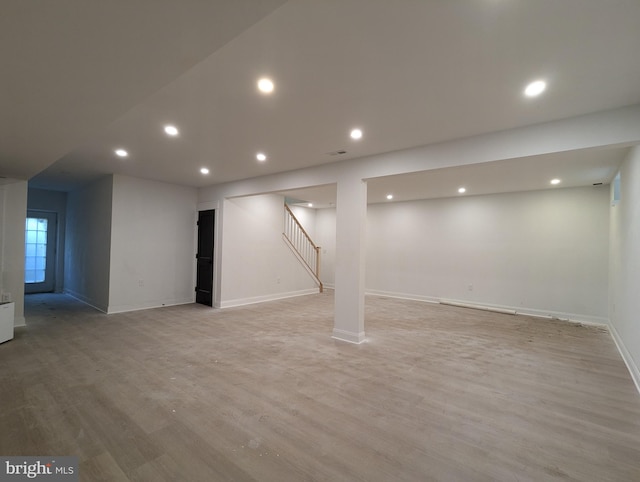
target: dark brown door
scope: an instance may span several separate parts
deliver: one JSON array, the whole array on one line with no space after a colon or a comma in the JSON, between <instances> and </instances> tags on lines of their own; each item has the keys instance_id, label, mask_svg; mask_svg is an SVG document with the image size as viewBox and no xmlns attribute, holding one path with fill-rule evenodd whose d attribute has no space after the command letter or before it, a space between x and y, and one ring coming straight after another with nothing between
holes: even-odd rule
<instances>
[{"instance_id":1,"label":"dark brown door","mask_svg":"<svg viewBox=\"0 0 640 482\"><path fill-rule=\"evenodd\" d=\"M199 211L198 222L198 251L196 255L197 261L197 273L196 302L202 304L209 306L213 306L213 272L214 232L215 210Z\"/></svg>"}]
</instances>

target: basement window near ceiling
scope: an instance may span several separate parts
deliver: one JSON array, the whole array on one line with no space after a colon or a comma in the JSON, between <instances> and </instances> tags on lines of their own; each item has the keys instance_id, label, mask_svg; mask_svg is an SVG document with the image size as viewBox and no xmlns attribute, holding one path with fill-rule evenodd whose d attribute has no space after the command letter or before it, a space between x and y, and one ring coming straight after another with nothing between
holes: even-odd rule
<instances>
[{"instance_id":1,"label":"basement window near ceiling","mask_svg":"<svg viewBox=\"0 0 640 482\"><path fill-rule=\"evenodd\" d=\"M25 283L39 283L44 282L45 278L47 238L47 219L37 218L26 218L26 229L25 236L26 240L25 247Z\"/></svg>"}]
</instances>

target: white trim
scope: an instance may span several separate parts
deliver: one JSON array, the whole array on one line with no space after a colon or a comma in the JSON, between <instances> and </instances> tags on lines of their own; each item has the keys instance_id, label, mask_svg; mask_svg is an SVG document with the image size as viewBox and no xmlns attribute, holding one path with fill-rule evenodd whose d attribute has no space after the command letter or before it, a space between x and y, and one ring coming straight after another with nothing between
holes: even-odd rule
<instances>
[{"instance_id":1,"label":"white trim","mask_svg":"<svg viewBox=\"0 0 640 482\"><path fill-rule=\"evenodd\" d=\"M517 314L546 318L554 319L571 323L578 324L601 327L609 327L608 318L591 316L589 315L561 312L541 310L531 308L513 307ZM512 307L504 307L508 309Z\"/></svg>"},{"instance_id":2,"label":"white trim","mask_svg":"<svg viewBox=\"0 0 640 482\"><path fill-rule=\"evenodd\" d=\"M146 303L142 305L122 305L113 307L109 306L106 309L95 305L87 299L71 290L65 289L63 293L105 314L112 314L129 312L134 311L180 305L189 304L194 303L194 299L188 299L165 301L155 301Z\"/></svg>"},{"instance_id":3,"label":"white trim","mask_svg":"<svg viewBox=\"0 0 640 482\"><path fill-rule=\"evenodd\" d=\"M218 307L222 309L236 307L265 302L313 294L318 294L318 289L316 288L303 290L265 295L254 297L224 301L221 302Z\"/></svg>"},{"instance_id":4,"label":"white trim","mask_svg":"<svg viewBox=\"0 0 640 482\"><path fill-rule=\"evenodd\" d=\"M410 294L370 290L366 290L366 295L381 296L393 298L434 303L441 303L456 306L466 307L511 314L518 314L552 319L556 319L573 323L603 327L609 327L608 319L606 318L580 314L543 310L531 308L471 302L465 300L447 299L443 299L435 297Z\"/></svg>"},{"instance_id":5,"label":"white trim","mask_svg":"<svg viewBox=\"0 0 640 482\"><path fill-rule=\"evenodd\" d=\"M107 313L110 314L122 313L150 309L181 305L190 304L194 303L194 299L180 299L182 300L161 301L157 301L149 302L139 305L129 305L109 306Z\"/></svg>"},{"instance_id":6,"label":"white trim","mask_svg":"<svg viewBox=\"0 0 640 482\"><path fill-rule=\"evenodd\" d=\"M362 344L365 340L365 333L363 332L356 333L338 329L334 328L332 338L337 340L354 344Z\"/></svg>"},{"instance_id":7,"label":"white trim","mask_svg":"<svg viewBox=\"0 0 640 482\"><path fill-rule=\"evenodd\" d=\"M448 300L441 299L439 302L440 304L452 306L457 307L467 308L485 311L496 312L498 313L515 315L518 313L514 310L510 309L499 308L487 305L472 304L464 302L459 302Z\"/></svg>"},{"instance_id":8,"label":"white trim","mask_svg":"<svg viewBox=\"0 0 640 482\"><path fill-rule=\"evenodd\" d=\"M640 393L640 370L633 359L633 358L619 335L613 324L609 325L609 331L624 362L639 393Z\"/></svg>"},{"instance_id":9,"label":"white trim","mask_svg":"<svg viewBox=\"0 0 640 482\"><path fill-rule=\"evenodd\" d=\"M14 319L14 328L22 327L26 327L26 318L23 316L16 316Z\"/></svg>"},{"instance_id":10,"label":"white trim","mask_svg":"<svg viewBox=\"0 0 640 482\"><path fill-rule=\"evenodd\" d=\"M386 297L400 299L425 302L432 303L439 303L439 299L434 297L412 294L374 290L366 290L366 295L375 296Z\"/></svg>"},{"instance_id":11,"label":"white trim","mask_svg":"<svg viewBox=\"0 0 640 482\"><path fill-rule=\"evenodd\" d=\"M65 288L63 293L95 309L104 313L107 313L107 307L100 307L95 305L87 298L71 290Z\"/></svg>"},{"instance_id":12,"label":"white trim","mask_svg":"<svg viewBox=\"0 0 640 482\"><path fill-rule=\"evenodd\" d=\"M219 208L219 202L217 201L208 201L204 202L198 202L197 207L196 218L199 211L216 210L220 209Z\"/></svg>"}]
</instances>

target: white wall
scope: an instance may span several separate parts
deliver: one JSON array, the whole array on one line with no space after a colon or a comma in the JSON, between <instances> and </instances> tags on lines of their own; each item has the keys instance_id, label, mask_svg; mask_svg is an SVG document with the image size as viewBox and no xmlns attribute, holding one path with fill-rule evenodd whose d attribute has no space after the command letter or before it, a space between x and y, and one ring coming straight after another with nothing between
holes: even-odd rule
<instances>
[{"instance_id":1,"label":"white wall","mask_svg":"<svg viewBox=\"0 0 640 482\"><path fill-rule=\"evenodd\" d=\"M317 288L312 279L283 240L284 196L269 194L224 200L224 214L222 234L223 251L221 260L222 278L221 300L215 302L222 307L234 306L315 292Z\"/></svg>"},{"instance_id":2,"label":"white wall","mask_svg":"<svg viewBox=\"0 0 640 482\"><path fill-rule=\"evenodd\" d=\"M337 183L338 193L355 179L366 180L379 177L443 168L583 149L640 144L640 105L628 107L466 138L376 155L363 157L291 171L205 187L198 191L198 202L202 205L215 205L221 207L216 215L224 220L222 226L226 227L226 199L257 194L270 193L328 184ZM342 214L336 218L346 217L345 222L336 222L336 258L349 259L352 246L351 226L361 226L366 216L365 209L351 209L345 212L343 204ZM359 318L363 311L363 294L353 295L355 281L352 276L353 270L338 270L335 275L336 297L341 296L339 292L344 291L345 299L354 300L347 310L336 304L334 327L338 327L338 322L356 308ZM216 259L229 259L226 244L222 242L225 235L223 229L217 231L216 247ZM226 280L223 276L223 264L219 262L215 270L215 280L217 288L223 290Z\"/></svg>"},{"instance_id":3,"label":"white wall","mask_svg":"<svg viewBox=\"0 0 640 482\"><path fill-rule=\"evenodd\" d=\"M112 214L109 298L108 313L194 302L195 280L195 247L197 214L196 209L197 190L193 188L123 176L115 175L113 179L113 207Z\"/></svg>"},{"instance_id":4,"label":"white wall","mask_svg":"<svg viewBox=\"0 0 640 482\"><path fill-rule=\"evenodd\" d=\"M25 326L24 309L24 285L25 229L27 198L27 181L10 181L5 184L0 185L0 293L3 297L15 302L14 326Z\"/></svg>"},{"instance_id":5,"label":"white wall","mask_svg":"<svg viewBox=\"0 0 640 482\"><path fill-rule=\"evenodd\" d=\"M62 292L64 283L64 252L65 234L67 193L65 192L29 188L28 192L27 209L56 213L57 217L57 234L56 239L57 247L56 256L55 279L54 292Z\"/></svg>"},{"instance_id":6,"label":"white wall","mask_svg":"<svg viewBox=\"0 0 640 482\"><path fill-rule=\"evenodd\" d=\"M541 191L369 205L367 215L366 292L419 299L432 300L444 299L506 307L535 314L550 315L601 323L607 323L608 193L606 188L572 188ZM323 281L330 287L334 276L335 226L335 209L320 209L316 215L316 236L325 251L321 273Z\"/></svg>"},{"instance_id":7,"label":"white wall","mask_svg":"<svg viewBox=\"0 0 640 482\"><path fill-rule=\"evenodd\" d=\"M326 287L333 288L335 284L335 262L336 240L336 208L327 208L325 209L318 209L316 213L315 239L317 244L321 247L321 252L320 275L321 280Z\"/></svg>"},{"instance_id":8,"label":"white wall","mask_svg":"<svg viewBox=\"0 0 640 482\"><path fill-rule=\"evenodd\" d=\"M528 313L564 317L582 321L607 323L608 257L608 189L588 187L466 197L371 205L368 210L367 259L366 287L368 292L398 295L431 300L443 299L505 307Z\"/></svg>"},{"instance_id":9,"label":"white wall","mask_svg":"<svg viewBox=\"0 0 640 482\"><path fill-rule=\"evenodd\" d=\"M297 206L288 206L298 221L304 229L314 242L316 242L316 233L315 229L316 223L316 210L312 208Z\"/></svg>"},{"instance_id":10,"label":"white wall","mask_svg":"<svg viewBox=\"0 0 640 482\"><path fill-rule=\"evenodd\" d=\"M636 385L640 391L640 244L640 146L636 146L621 167L621 198L617 205L611 207L610 252L610 273L609 314L612 333L635 381Z\"/></svg>"},{"instance_id":11,"label":"white wall","mask_svg":"<svg viewBox=\"0 0 640 482\"><path fill-rule=\"evenodd\" d=\"M69 294L102 311L107 312L109 303L109 286L113 176L107 176L68 194L67 201L65 248L64 291Z\"/></svg>"}]
</instances>

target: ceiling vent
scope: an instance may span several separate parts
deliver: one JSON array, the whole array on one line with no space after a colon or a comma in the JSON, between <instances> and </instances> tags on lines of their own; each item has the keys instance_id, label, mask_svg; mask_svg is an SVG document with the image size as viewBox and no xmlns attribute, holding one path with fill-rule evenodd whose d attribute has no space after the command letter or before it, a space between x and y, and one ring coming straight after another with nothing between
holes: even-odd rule
<instances>
[{"instance_id":1,"label":"ceiling vent","mask_svg":"<svg viewBox=\"0 0 640 482\"><path fill-rule=\"evenodd\" d=\"M335 150L337 151L328 152L327 154L330 156L337 156L346 154L348 152L345 150Z\"/></svg>"}]
</instances>

